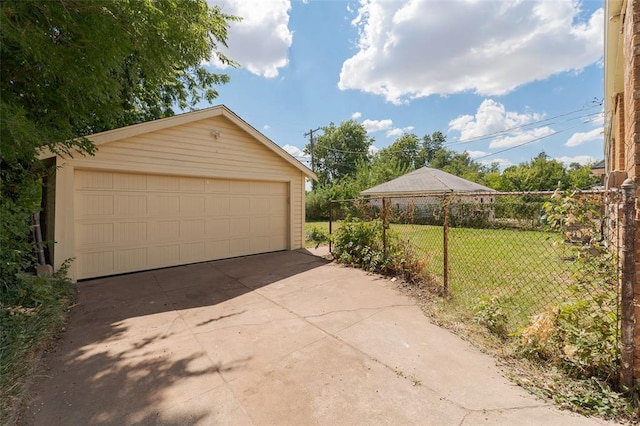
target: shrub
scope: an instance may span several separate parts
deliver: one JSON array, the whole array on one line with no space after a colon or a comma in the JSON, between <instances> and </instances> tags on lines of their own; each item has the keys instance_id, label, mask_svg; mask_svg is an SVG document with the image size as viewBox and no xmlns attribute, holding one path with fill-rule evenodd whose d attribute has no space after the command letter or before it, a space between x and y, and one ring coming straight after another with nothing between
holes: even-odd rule
<instances>
[{"instance_id":1,"label":"shrub","mask_svg":"<svg viewBox=\"0 0 640 426\"><path fill-rule=\"evenodd\" d=\"M487 297L482 297L480 302L476 308L476 312L474 316L474 321L484 326L492 333L503 339L508 338L508 318L502 306L503 302L500 298L494 297L490 299Z\"/></svg>"},{"instance_id":2,"label":"shrub","mask_svg":"<svg viewBox=\"0 0 640 426\"><path fill-rule=\"evenodd\" d=\"M325 244L329 242L329 236L327 232L323 230L316 226L313 226L306 234L306 241L310 242L315 244L315 248L318 248L321 244Z\"/></svg>"},{"instance_id":3,"label":"shrub","mask_svg":"<svg viewBox=\"0 0 640 426\"><path fill-rule=\"evenodd\" d=\"M25 381L35 365L34 354L46 346L52 339L58 335L66 322L68 309L73 299L73 285L66 275L66 265L51 277L47 278L24 274L18 274L15 285L0 294L0 361L0 424L11 424L10 418L20 399Z\"/></svg>"},{"instance_id":4,"label":"shrub","mask_svg":"<svg viewBox=\"0 0 640 426\"><path fill-rule=\"evenodd\" d=\"M364 222L356 218L347 220L341 223L334 236L334 244L333 253L338 262L357 266L369 271L390 275L399 276L410 282L427 281L430 277L426 271L427 259L420 259L409 242L400 239L398 233L389 229L384 229L383 223L379 220Z\"/></svg>"}]
</instances>

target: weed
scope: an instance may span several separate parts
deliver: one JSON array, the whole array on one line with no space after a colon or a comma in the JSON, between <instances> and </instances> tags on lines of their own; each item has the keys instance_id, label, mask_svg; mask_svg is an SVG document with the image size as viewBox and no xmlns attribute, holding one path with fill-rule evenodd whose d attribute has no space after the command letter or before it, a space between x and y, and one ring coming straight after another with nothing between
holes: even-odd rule
<instances>
[{"instance_id":1,"label":"weed","mask_svg":"<svg viewBox=\"0 0 640 426\"><path fill-rule=\"evenodd\" d=\"M17 278L14 286L0 293L0 365L0 424L9 424L20 402L25 382L35 366L35 354L47 346L60 332L66 322L68 309L72 301L73 285L66 277L66 265L52 277L46 278L20 274Z\"/></svg>"},{"instance_id":2,"label":"weed","mask_svg":"<svg viewBox=\"0 0 640 426\"><path fill-rule=\"evenodd\" d=\"M318 248L321 244L325 244L329 242L329 236L327 232L317 226L313 226L311 229L306 232L306 241L315 244L315 248Z\"/></svg>"},{"instance_id":3,"label":"weed","mask_svg":"<svg viewBox=\"0 0 640 426\"><path fill-rule=\"evenodd\" d=\"M503 303L500 298L494 297L490 299L486 296L481 298L480 302L476 308L474 317L474 321L484 326L492 333L503 339L508 338L508 318L502 307Z\"/></svg>"}]
</instances>

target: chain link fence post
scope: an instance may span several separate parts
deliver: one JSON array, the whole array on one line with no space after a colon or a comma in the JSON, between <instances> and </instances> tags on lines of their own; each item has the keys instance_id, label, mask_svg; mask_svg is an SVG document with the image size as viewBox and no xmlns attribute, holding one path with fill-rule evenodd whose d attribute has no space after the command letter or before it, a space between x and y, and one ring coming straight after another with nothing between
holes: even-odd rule
<instances>
[{"instance_id":1,"label":"chain link fence post","mask_svg":"<svg viewBox=\"0 0 640 426\"><path fill-rule=\"evenodd\" d=\"M328 208L329 220L329 252L332 253L332 232L333 214L333 210L332 208L333 204L333 200L331 200L330 199Z\"/></svg>"},{"instance_id":2,"label":"chain link fence post","mask_svg":"<svg viewBox=\"0 0 640 426\"><path fill-rule=\"evenodd\" d=\"M621 226L622 236L621 255L622 272L621 293L621 359L620 376L621 383L628 391L634 388L634 336L635 326L634 309L635 265L635 230L634 222L636 182L632 179L626 179L622 185L622 200L623 218Z\"/></svg>"},{"instance_id":3,"label":"chain link fence post","mask_svg":"<svg viewBox=\"0 0 640 426\"><path fill-rule=\"evenodd\" d=\"M382 209L381 213L382 217L381 216L383 226L382 231L383 254L385 261L387 258L387 229L389 226L389 217L388 204L389 200L383 196L382 201Z\"/></svg>"},{"instance_id":4,"label":"chain link fence post","mask_svg":"<svg viewBox=\"0 0 640 426\"><path fill-rule=\"evenodd\" d=\"M450 296L449 284L448 263L448 236L449 226L450 204L451 200L448 194L444 194L443 199L442 205L443 213L443 245L443 296Z\"/></svg>"}]
</instances>

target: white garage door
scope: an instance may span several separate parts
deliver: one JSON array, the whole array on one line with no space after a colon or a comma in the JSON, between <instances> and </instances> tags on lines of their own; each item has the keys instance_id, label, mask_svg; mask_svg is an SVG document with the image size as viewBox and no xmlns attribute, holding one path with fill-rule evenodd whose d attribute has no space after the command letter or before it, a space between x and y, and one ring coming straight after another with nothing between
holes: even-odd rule
<instances>
[{"instance_id":1,"label":"white garage door","mask_svg":"<svg viewBox=\"0 0 640 426\"><path fill-rule=\"evenodd\" d=\"M288 184L281 182L248 181L170 176L162 176L79 170L75 172L75 263L79 279L197 262L287 249L289 236L288 199Z\"/></svg>"}]
</instances>

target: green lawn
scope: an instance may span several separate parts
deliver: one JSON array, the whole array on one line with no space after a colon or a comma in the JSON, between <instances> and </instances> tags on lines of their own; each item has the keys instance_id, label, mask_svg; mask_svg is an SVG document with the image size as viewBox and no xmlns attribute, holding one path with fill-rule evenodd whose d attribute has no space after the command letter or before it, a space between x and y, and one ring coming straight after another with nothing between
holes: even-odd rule
<instances>
[{"instance_id":1,"label":"green lawn","mask_svg":"<svg viewBox=\"0 0 640 426\"><path fill-rule=\"evenodd\" d=\"M472 311L483 298L498 298L500 307L509 319L513 329L524 324L529 317L542 311L550 304L563 301L570 295L571 277L575 264L566 259L558 234L534 231L450 228L448 244L449 274L449 284L454 303ZM443 236L441 227L413 225L392 225L402 238L406 238L413 243L419 254L430 259L428 268L439 280L443 279Z\"/></svg>"},{"instance_id":2,"label":"green lawn","mask_svg":"<svg viewBox=\"0 0 640 426\"><path fill-rule=\"evenodd\" d=\"M537 231L455 228L449 228L449 282L452 298L452 303L467 311L474 312L480 300L496 298L501 309L508 318L511 331L524 324L529 317L542 311L551 303L561 302L569 296L574 262L567 260L558 234ZM400 238L410 241L420 256L428 260L427 268L441 283L443 278L443 227L424 225L402 225L394 224L390 227L399 233ZM328 222L308 222L306 226L307 231L315 227L328 231Z\"/></svg>"}]
</instances>

